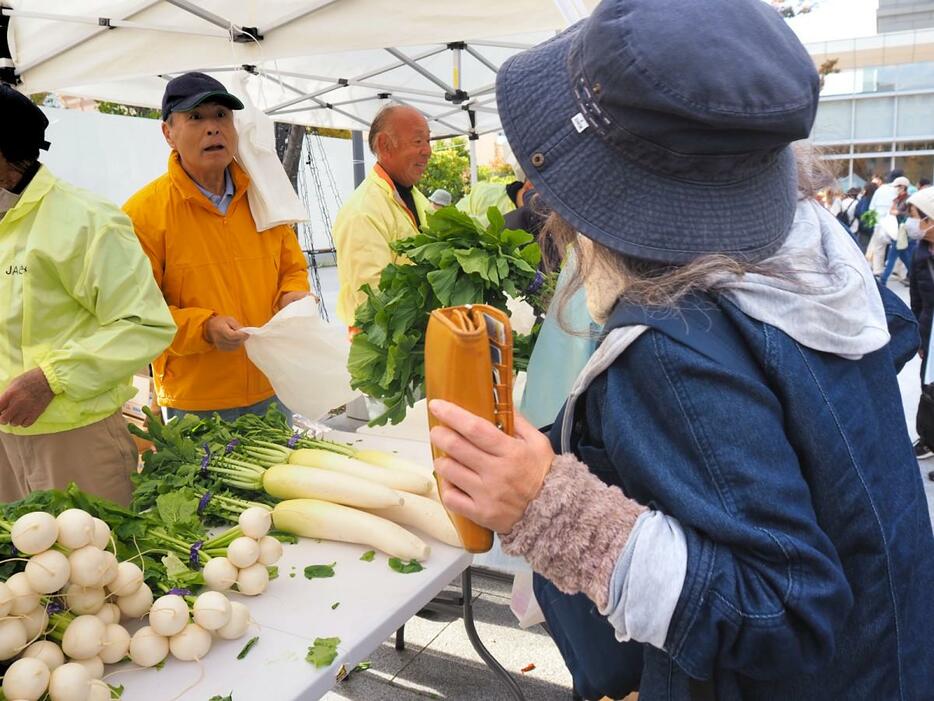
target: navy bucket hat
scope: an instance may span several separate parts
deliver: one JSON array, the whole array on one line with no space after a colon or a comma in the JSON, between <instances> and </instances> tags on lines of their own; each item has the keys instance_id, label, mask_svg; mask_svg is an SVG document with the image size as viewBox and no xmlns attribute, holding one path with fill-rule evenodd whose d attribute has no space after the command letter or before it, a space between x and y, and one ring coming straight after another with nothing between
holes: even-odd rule
<instances>
[{"instance_id":1,"label":"navy bucket hat","mask_svg":"<svg viewBox=\"0 0 934 701\"><path fill-rule=\"evenodd\" d=\"M548 41L507 60L497 76L497 103L505 134L523 169L545 202L582 234L627 256L664 263L683 264L706 254L722 253L746 261L759 261L779 250L792 225L798 196L795 160L789 143L808 137L818 105L819 79L811 57L777 12L762 0L604 0L588 18Z\"/></svg>"}]
</instances>

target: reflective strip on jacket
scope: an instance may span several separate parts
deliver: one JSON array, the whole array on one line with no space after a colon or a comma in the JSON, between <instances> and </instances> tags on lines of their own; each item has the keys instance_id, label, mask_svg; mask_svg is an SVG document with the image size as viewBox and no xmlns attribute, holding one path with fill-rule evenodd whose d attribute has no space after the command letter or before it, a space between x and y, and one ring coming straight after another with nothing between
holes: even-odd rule
<instances>
[{"instance_id":1,"label":"reflective strip on jacket","mask_svg":"<svg viewBox=\"0 0 934 701\"><path fill-rule=\"evenodd\" d=\"M245 326L262 326L273 316L281 296L288 291L309 291L306 262L292 227L282 225L258 233L246 197L250 177L234 162L229 167L236 192L225 215L219 212L182 168L178 155L174 150L169 159L168 172L136 193L123 207L134 222L137 234L179 329L169 349L152 363L159 405L190 411L216 410L247 406L267 399L275 394L266 377L249 360L243 347L231 352L220 352L203 337L203 326L213 315L232 316Z\"/></svg>"},{"instance_id":2,"label":"reflective strip on jacket","mask_svg":"<svg viewBox=\"0 0 934 701\"><path fill-rule=\"evenodd\" d=\"M376 288L382 270L388 265L399 261L388 246L394 241L416 235L420 227L427 222L427 214L431 209L427 198L414 186L412 190L419 221L415 220L396 190L390 178L380 166L376 165L343 205L336 218L332 232L336 251L339 285L337 312L338 318L349 326L353 325L355 310L367 297L358 289L367 282Z\"/></svg>"},{"instance_id":3,"label":"reflective strip on jacket","mask_svg":"<svg viewBox=\"0 0 934 701\"><path fill-rule=\"evenodd\" d=\"M58 179L43 165L26 188L16 205L0 220L0 303L3 332L0 336L0 392L24 372L40 366L56 396L36 422L28 428L0 425L0 431L20 435L48 434L80 428L112 416L135 393L130 378L170 344L176 327L156 285L150 280L148 263L126 216L113 204Z\"/></svg>"}]
</instances>

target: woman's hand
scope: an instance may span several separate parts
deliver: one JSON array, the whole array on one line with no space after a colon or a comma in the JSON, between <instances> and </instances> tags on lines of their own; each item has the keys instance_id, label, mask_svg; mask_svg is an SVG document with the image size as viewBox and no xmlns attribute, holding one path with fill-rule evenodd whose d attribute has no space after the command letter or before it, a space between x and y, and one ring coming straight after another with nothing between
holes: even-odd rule
<instances>
[{"instance_id":1,"label":"woman's hand","mask_svg":"<svg viewBox=\"0 0 934 701\"><path fill-rule=\"evenodd\" d=\"M445 424L431 429L431 442L447 454L434 462L436 472L449 483L442 497L447 508L499 533L508 533L524 514L527 506L538 494L555 457L549 440L519 414L515 414L515 436L508 436L488 421L446 401L432 399L428 408L436 418Z\"/></svg>"}]
</instances>

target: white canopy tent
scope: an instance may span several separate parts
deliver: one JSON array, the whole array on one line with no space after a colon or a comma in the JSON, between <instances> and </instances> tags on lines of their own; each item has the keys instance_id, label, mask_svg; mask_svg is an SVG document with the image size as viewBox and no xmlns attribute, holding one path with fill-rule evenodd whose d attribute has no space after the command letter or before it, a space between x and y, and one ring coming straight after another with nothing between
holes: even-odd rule
<instances>
[{"instance_id":1,"label":"white canopy tent","mask_svg":"<svg viewBox=\"0 0 934 701\"><path fill-rule=\"evenodd\" d=\"M28 93L51 91L144 106L158 106L166 80L183 71L203 70L226 82L236 70L251 74L246 87L255 103L278 121L351 129L366 129L379 107L387 101L411 104L426 113L434 136L478 135L499 130L494 88L495 72L508 56L550 36L586 14L596 0L418 0L404 4L389 0L1 0L9 22L8 39L12 58L6 63Z\"/></svg>"}]
</instances>

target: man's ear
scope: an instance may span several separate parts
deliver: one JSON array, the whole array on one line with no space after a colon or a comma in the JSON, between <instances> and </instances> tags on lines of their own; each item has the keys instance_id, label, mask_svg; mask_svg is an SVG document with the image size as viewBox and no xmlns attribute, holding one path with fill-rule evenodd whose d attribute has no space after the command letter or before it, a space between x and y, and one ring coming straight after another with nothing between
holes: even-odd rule
<instances>
[{"instance_id":1,"label":"man's ear","mask_svg":"<svg viewBox=\"0 0 934 701\"><path fill-rule=\"evenodd\" d=\"M161 126L164 137L169 146L173 149L175 149L175 145L171 135L171 130L168 121L164 121ZM169 120L172 120L172 115L169 115Z\"/></svg>"}]
</instances>

